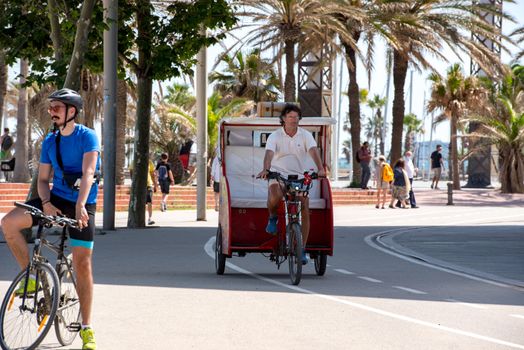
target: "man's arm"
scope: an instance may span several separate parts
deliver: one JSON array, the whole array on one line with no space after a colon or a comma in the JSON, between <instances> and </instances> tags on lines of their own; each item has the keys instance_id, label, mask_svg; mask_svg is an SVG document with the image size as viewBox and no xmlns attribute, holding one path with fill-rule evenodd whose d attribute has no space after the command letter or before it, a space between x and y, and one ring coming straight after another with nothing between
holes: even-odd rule
<instances>
[{"instance_id":1,"label":"man's arm","mask_svg":"<svg viewBox=\"0 0 524 350\"><path fill-rule=\"evenodd\" d=\"M270 150L266 150L264 158L263 165L264 169L257 175L257 177L265 179L267 178L268 172L271 167L271 163L274 156L274 152Z\"/></svg>"},{"instance_id":2,"label":"man's arm","mask_svg":"<svg viewBox=\"0 0 524 350\"><path fill-rule=\"evenodd\" d=\"M321 159L320 154L317 147L311 147L308 152L315 163L317 167L319 176L324 176L326 175L324 167Z\"/></svg>"},{"instance_id":3,"label":"man's arm","mask_svg":"<svg viewBox=\"0 0 524 350\"><path fill-rule=\"evenodd\" d=\"M40 200L41 198L43 210L46 215L56 215L62 212L52 205L50 201L50 189L49 182L51 177L52 169L51 164L41 163L40 162L39 169L37 185L37 189Z\"/></svg>"}]
</instances>

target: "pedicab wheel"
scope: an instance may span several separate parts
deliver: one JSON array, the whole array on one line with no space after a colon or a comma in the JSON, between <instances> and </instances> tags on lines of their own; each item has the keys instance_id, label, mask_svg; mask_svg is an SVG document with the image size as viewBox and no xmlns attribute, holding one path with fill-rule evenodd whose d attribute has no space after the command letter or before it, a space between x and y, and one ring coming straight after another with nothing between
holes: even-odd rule
<instances>
[{"instance_id":1,"label":"pedicab wheel","mask_svg":"<svg viewBox=\"0 0 524 350\"><path fill-rule=\"evenodd\" d=\"M226 255L222 253L222 231L220 225L217 230L216 236L215 247L215 264L216 272L219 276L220 275L224 274L226 261Z\"/></svg>"},{"instance_id":2,"label":"pedicab wheel","mask_svg":"<svg viewBox=\"0 0 524 350\"><path fill-rule=\"evenodd\" d=\"M318 253L314 260L314 264L316 273L318 276L322 276L325 274L327 263L327 255L324 253Z\"/></svg>"},{"instance_id":3,"label":"pedicab wheel","mask_svg":"<svg viewBox=\"0 0 524 350\"><path fill-rule=\"evenodd\" d=\"M289 226L287 231L288 239L288 251L289 273L291 281L293 285L297 285L300 283L302 271L302 238L301 229L300 224L294 223Z\"/></svg>"}]
</instances>

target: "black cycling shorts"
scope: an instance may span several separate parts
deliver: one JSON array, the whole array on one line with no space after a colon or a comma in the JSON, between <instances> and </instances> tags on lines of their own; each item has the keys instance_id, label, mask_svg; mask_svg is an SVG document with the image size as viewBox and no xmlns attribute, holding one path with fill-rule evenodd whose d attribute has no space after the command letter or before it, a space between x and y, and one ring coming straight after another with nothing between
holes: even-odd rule
<instances>
[{"instance_id":1,"label":"black cycling shorts","mask_svg":"<svg viewBox=\"0 0 524 350\"><path fill-rule=\"evenodd\" d=\"M94 242L95 224L96 203L92 204L86 204L85 207L89 216L88 225L81 230L74 228L69 228L70 243L71 247L83 247L93 249ZM76 204L51 193L50 202L66 216L70 218L76 218ZM40 198L36 198L25 203L41 210L43 210L42 202ZM38 220L34 216L32 225L34 226L38 225Z\"/></svg>"}]
</instances>

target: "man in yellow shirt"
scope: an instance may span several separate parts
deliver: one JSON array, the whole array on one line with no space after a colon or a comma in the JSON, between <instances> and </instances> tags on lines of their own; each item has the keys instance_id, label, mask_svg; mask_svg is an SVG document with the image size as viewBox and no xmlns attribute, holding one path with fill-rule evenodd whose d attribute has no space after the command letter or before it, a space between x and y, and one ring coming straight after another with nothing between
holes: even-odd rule
<instances>
[{"instance_id":1,"label":"man in yellow shirt","mask_svg":"<svg viewBox=\"0 0 524 350\"><path fill-rule=\"evenodd\" d=\"M153 162L149 159L148 169L147 186L146 201L148 216L148 225L153 225L156 223L152 220L153 206L152 201L153 197L153 193L157 193L157 182L155 168ZM132 173L134 169L134 162L130 165L129 170L132 178Z\"/></svg>"}]
</instances>

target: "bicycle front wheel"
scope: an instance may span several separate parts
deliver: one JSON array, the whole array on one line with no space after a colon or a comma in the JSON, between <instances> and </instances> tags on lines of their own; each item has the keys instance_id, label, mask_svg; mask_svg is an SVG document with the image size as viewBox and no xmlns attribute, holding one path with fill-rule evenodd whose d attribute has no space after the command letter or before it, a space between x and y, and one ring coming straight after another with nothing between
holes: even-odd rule
<instances>
[{"instance_id":1,"label":"bicycle front wheel","mask_svg":"<svg viewBox=\"0 0 524 350\"><path fill-rule=\"evenodd\" d=\"M288 226L287 233L288 255L289 269L289 273L291 281L293 285L297 285L300 283L302 271L302 233L300 224L296 223L293 223Z\"/></svg>"},{"instance_id":2,"label":"bicycle front wheel","mask_svg":"<svg viewBox=\"0 0 524 350\"><path fill-rule=\"evenodd\" d=\"M51 328L58 306L59 284L56 272L48 263L37 263L34 268L29 271L30 278L34 278L36 282L34 290L24 289L25 281L28 276L27 270L21 271L12 283L7 292L0 308L0 344L3 349L35 349L43 340ZM21 285L23 290L18 291Z\"/></svg>"},{"instance_id":3,"label":"bicycle front wheel","mask_svg":"<svg viewBox=\"0 0 524 350\"><path fill-rule=\"evenodd\" d=\"M60 293L59 304L55 320L55 331L58 341L64 346L70 345L74 340L78 333L81 324L80 303L76 288L76 280L73 271L71 253L67 258L67 263L63 260L57 267L58 275L60 283Z\"/></svg>"}]
</instances>

